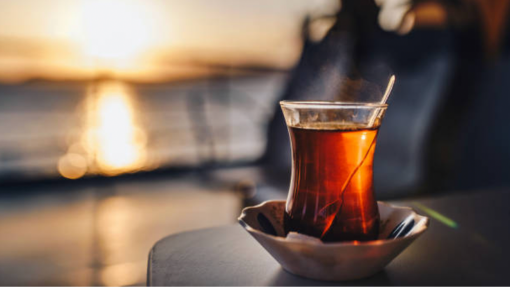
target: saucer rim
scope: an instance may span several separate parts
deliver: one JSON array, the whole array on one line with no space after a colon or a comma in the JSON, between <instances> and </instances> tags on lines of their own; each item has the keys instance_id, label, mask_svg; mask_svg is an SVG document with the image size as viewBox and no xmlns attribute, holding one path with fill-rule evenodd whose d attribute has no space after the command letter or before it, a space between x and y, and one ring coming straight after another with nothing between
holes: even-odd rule
<instances>
[{"instance_id":1,"label":"saucer rim","mask_svg":"<svg viewBox=\"0 0 510 287\"><path fill-rule=\"evenodd\" d=\"M286 200L267 200L257 205L244 208L238 218L238 221L248 232L258 234L272 240L284 242L298 242L304 244L325 246L326 247L346 247L382 245L386 245L409 240L413 240L422 235L428 228L430 224L430 218L420 214L413 208L406 206L396 206L392 204L381 201L377 201L378 206L383 205L393 209L402 209L411 211L414 216L418 216L419 220L425 219L425 224L422 225L420 230L417 231L412 234L403 236L403 237L391 239L381 239L366 241L356 241L334 242L324 242L318 243L293 239L288 239L285 237L271 235L255 229L243 220L247 216L246 211L260 208L270 203L285 204Z\"/></svg>"}]
</instances>

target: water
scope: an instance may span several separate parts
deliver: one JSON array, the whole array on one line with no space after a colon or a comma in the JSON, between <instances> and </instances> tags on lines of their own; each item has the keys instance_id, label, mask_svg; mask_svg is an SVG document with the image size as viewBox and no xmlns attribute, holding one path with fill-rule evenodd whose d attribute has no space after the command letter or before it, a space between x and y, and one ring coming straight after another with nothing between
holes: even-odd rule
<instances>
[{"instance_id":1,"label":"water","mask_svg":"<svg viewBox=\"0 0 510 287\"><path fill-rule=\"evenodd\" d=\"M166 167L196 167L204 164L219 163L224 164L254 160L262 153L265 145L265 130L267 121L271 119L277 99L285 79L281 74L267 74L257 76L210 80L201 80L173 83L147 84L135 84L106 81L94 83L86 82L35 82L18 85L0 85L0 180L52 178L59 177L77 178L97 174L107 176Z\"/></svg>"}]
</instances>

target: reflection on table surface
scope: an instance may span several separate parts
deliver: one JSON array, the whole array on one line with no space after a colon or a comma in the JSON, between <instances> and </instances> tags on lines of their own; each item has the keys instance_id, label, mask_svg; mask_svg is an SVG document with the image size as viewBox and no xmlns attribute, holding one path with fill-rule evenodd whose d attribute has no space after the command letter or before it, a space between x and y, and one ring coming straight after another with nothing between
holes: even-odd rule
<instances>
[{"instance_id":1,"label":"reflection on table surface","mask_svg":"<svg viewBox=\"0 0 510 287\"><path fill-rule=\"evenodd\" d=\"M188 230L234 223L240 211L242 201L225 187L212 187L202 181L196 176L182 176L174 179L155 179L88 185L54 185L47 187L39 187L37 193L32 193L30 189L23 191L28 193L23 196L9 196L5 194L0 196L0 229L5 236L0 236L0 276L2 284L25 285L145 285L148 252L153 244L166 235ZM12 188L11 194L19 193L20 189Z\"/></svg>"}]
</instances>

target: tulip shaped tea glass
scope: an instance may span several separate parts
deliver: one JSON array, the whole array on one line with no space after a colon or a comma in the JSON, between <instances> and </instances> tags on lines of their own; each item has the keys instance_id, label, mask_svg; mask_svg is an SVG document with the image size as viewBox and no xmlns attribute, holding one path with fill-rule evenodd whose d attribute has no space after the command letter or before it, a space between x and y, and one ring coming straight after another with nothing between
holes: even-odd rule
<instances>
[{"instance_id":1,"label":"tulip shaped tea glass","mask_svg":"<svg viewBox=\"0 0 510 287\"><path fill-rule=\"evenodd\" d=\"M387 107L387 104L299 101L280 101L288 128L292 151L292 176L285 211L285 228L287 232L292 231L316 237L326 241L339 241L354 240L363 241L377 239L379 226L379 213L373 190L373 159L378 130Z\"/></svg>"}]
</instances>

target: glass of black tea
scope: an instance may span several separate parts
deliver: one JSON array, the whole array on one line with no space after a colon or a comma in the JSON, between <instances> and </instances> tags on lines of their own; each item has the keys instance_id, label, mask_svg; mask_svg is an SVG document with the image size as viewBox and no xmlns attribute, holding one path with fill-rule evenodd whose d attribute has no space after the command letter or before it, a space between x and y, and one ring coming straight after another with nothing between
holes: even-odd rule
<instances>
[{"instance_id":1,"label":"glass of black tea","mask_svg":"<svg viewBox=\"0 0 510 287\"><path fill-rule=\"evenodd\" d=\"M285 230L292 231L316 237L326 242L355 240L364 241L377 239L379 226L379 215L373 189L373 158L379 126L387 108L387 104L305 101L280 101L288 128L292 151L292 176L285 211Z\"/></svg>"}]
</instances>

